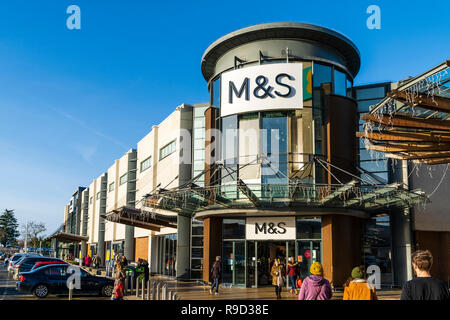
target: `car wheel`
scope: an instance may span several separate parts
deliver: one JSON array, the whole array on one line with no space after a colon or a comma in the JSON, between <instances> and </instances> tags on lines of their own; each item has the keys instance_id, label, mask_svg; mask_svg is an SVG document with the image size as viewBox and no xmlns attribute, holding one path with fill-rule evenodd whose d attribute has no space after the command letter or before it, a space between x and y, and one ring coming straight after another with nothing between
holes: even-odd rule
<instances>
[{"instance_id":1,"label":"car wheel","mask_svg":"<svg viewBox=\"0 0 450 320\"><path fill-rule=\"evenodd\" d=\"M113 286L109 284L104 286L103 286L101 294L103 296L108 297L112 296L113 290Z\"/></svg>"},{"instance_id":2,"label":"car wheel","mask_svg":"<svg viewBox=\"0 0 450 320\"><path fill-rule=\"evenodd\" d=\"M45 298L48 294L48 290L47 286L43 284L40 284L36 286L33 292L34 295L39 298Z\"/></svg>"}]
</instances>

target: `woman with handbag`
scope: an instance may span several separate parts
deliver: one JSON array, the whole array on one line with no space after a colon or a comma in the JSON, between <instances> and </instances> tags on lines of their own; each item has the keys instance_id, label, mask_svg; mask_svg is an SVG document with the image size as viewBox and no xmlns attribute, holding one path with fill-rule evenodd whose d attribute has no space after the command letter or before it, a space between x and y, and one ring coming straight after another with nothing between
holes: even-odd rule
<instances>
[{"instance_id":1,"label":"woman with handbag","mask_svg":"<svg viewBox=\"0 0 450 320\"><path fill-rule=\"evenodd\" d=\"M318 262L314 262L310 267L310 271L311 275L304 279L301 288L299 295L298 300L327 300L331 299L332 295L332 289L330 284L328 280L323 277L323 269L322 265Z\"/></svg>"},{"instance_id":2,"label":"woman with handbag","mask_svg":"<svg viewBox=\"0 0 450 320\"><path fill-rule=\"evenodd\" d=\"M277 299L281 299L281 292L285 282L284 277L283 267L280 263L280 259L275 259L274 263L271 270L272 282L275 288L275 291Z\"/></svg>"}]
</instances>

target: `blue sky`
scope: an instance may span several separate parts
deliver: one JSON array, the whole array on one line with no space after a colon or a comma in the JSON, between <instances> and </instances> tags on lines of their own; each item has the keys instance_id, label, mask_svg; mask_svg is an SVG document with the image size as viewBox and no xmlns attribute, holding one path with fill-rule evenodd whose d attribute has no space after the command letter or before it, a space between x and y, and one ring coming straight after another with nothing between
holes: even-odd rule
<instances>
[{"instance_id":1,"label":"blue sky","mask_svg":"<svg viewBox=\"0 0 450 320\"><path fill-rule=\"evenodd\" d=\"M123 154L180 104L206 102L208 97L206 84L200 72L200 59L205 49L218 38L237 29L261 23L283 21L312 23L333 29L349 37L361 51L362 66L354 84L399 80L411 75L416 75L450 58L450 1L438 1L288 1L276 3L272 1L161 1L157 2L132 0L124 1L45 0L23 1L17 0L0 2L0 210L14 208L20 224L30 220L45 222L50 233L63 221L63 208L78 185L87 186ZM66 9L71 3L81 7L81 30L67 30L66 25ZM368 30L366 9L371 3L381 7L381 30Z\"/></svg>"}]
</instances>

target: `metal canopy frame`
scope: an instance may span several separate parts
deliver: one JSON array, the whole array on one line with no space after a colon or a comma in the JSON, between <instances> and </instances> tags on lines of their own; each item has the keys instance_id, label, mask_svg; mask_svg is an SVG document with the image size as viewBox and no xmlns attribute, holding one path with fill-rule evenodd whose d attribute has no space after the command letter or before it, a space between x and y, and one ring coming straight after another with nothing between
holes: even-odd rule
<instances>
[{"instance_id":1,"label":"metal canopy frame","mask_svg":"<svg viewBox=\"0 0 450 320\"><path fill-rule=\"evenodd\" d=\"M108 221L122 224L129 225L141 228L156 231L160 231L160 228L165 227L169 227L176 228L177 226L176 221L170 221L170 218L159 215L158 214L135 208L126 206L124 206L117 209L111 211L104 215L101 215L101 217Z\"/></svg>"},{"instance_id":2,"label":"metal canopy frame","mask_svg":"<svg viewBox=\"0 0 450 320\"><path fill-rule=\"evenodd\" d=\"M346 175L346 182L335 184L310 183L298 178L298 171L293 172L290 177L282 178L285 183L249 183L239 178L236 173L243 168L251 164L267 164L263 156L246 164L225 166L222 162L218 162L178 188L168 189L161 189L151 194L146 195L143 204L146 208L169 210L178 214L192 217L198 212L215 209L288 208L292 209L309 207L324 208L335 208L370 211L375 213L383 211L390 207L409 207L418 203L425 203L429 201L423 192L405 190L401 184L380 185L358 176L336 166L314 155L310 155L309 160L299 170L305 170L310 166L315 166L331 173L330 167ZM209 172L216 172L222 170L226 177L232 177L233 181L222 184L216 184L202 187L194 183L202 176ZM361 168L357 168L361 173L370 174ZM211 175L215 182L220 180Z\"/></svg>"}]
</instances>

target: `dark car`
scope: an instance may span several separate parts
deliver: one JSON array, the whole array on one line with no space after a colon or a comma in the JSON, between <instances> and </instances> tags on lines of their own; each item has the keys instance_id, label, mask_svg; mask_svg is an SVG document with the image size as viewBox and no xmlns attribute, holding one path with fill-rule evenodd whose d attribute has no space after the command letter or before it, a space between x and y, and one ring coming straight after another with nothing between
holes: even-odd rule
<instances>
[{"instance_id":1,"label":"dark car","mask_svg":"<svg viewBox=\"0 0 450 320\"><path fill-rule=\"evenodd\" d=\"M56 258L47 257L41 256L27 256L23 258L14 266L14 270L13 280L18 280L19 275L23 272L27 272L30 271L37 262L57 262L64 263L64 261L60 259Z\"/></svg>"},{"instance_id":2,"label":"dark car","mask_svg":"<svg viewBox=\"0 0 450 320\"><path fill-rule=\"evenodd\" d=\"M92 294L106 296L111 296L114 288L114 280L104 277L95 276L76 266L70 265L52 265L43 266L32 271L22 273L19 277L19 281L16 282L16 289L20 292L32 293L39 298L44 298L49 294L69 294L69 289L66 281L72 276L73 272L69 268L80 271L80 288L75 287L73 290L73 294Z\"/></svg>"},{"instance_id":3,"label":"dark car","mask_svg":"<svg viewBox=\"0 0 450 320\"><path fill-rule=\"evenodd\" d=\"M7 272L12 272L14 271L14 267L19 261L25 257L30 256L39 256L39 255L32 253L15 253L9 260Z\"/></svg>"}]
</instances>

